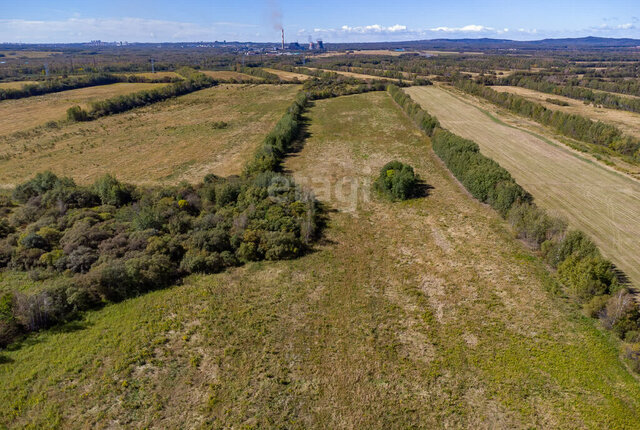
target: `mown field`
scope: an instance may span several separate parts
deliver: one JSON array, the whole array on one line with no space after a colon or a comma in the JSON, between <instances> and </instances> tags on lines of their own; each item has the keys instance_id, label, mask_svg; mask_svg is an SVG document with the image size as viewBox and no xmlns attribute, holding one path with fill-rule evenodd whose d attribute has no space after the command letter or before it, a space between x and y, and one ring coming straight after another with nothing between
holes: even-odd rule
<instances>
[{"instance_id":1,"label":"mown field","mask_svg":"<svg viewBox=\"0 0 640 430\"><path fill-rule=\"evenodd\" d=\"M13 81L11 82L0 82L0 89L18 89L22 88L25 84L36 84L39 82L37 81Z\"/></svg>"},{"instance_id":2,"label":"mown field","mask_svg":"<svg viewBox=\"0 0 640 430\"><path fill-rule=\"evenodd\" d=\"M640 286L640 183L634 179L614 171L587 157L579 154L551 138L532 133L524 126L520 126L513 116L496 112L489 106L482 104L482 108L491 110L491 116L474 104L471 98L458 93L453 94L439 87L413 87L406 91L427 110L438 118L444 127L459 135L477 142L484 154L494 159L509 171L523 187L532 193L540 205L567 219L571 225L588 233L600 247L604 254L629 275L636 286Z\"/></svg>"},{"instance_id":3,"label":"mown field","mask_svg":"<svg viewBox=\"0 0 640 430\"><path fill-rule=\"evenodd\" d=\"M539 103L552 110L559 110L567 113L580 115L596 121L601 121L614 124L626 134L640 138L640 114L621 110L601 107L597 107L591 104L586 104L582 101L553 94L549 94L525 88L509 86L493 86L492 88L500 92L506 92L519 95L535 102ZM548 98L561 100L569 104L569 106L561 106L547 102Z\"/></svg>"},{"instance_id":4,"label":"mown field","mask_svg":"<svg viewBox=\"0 0 640 430\"><path fill-rule=\"evenodd\" d=\"M428 143L384 92L318 101L309 114L309 139L285 164L300 183L310 184L329 208L326 235L314 252L298 260L254 263L217 275L189 277L183 285L156 292L93 312L78 322L34 336L1 356L0 423L12 427L83 427L226 428L230 427L327 428L526 428L634 428L640 425L640 385L619 360L615 341L579 313L545 290L550 281L541 263L529 255L494 212L468 197L432 153ZM411 163L430 187L429 196L397 204L371 199L367 185L380 167L392 158Z\"/></svg>"},{"instance_id":5,"label":"mown field","mask_svg":"<svg viewBox=\"0 0 640 430\"><path fill-rule=\"evenodd\" d=\"M263 79L259 77L254 76L243 73L232 71L218 70L220 71L202 70L202 73L215 79L226 79L224 80L230 79L247 80L262 81Z\"/></svg>"},{"instance_id":6,"label":"mown field","mask_svg":"<svg viewBox=\"0 0 640 430\"><path fill-rule=\"evenodd\" d=\"M116 84L96 86L13 100L6 100L0 101L0 136L29 129L47 122L66 119L66 110L76 104L86 108L92 102L120 95L128 94L138 91L161 87L166 84L130 83L116 83Z\"/></svg>"},{"instance_id":7,"label":"mown field","mask_svg":"<svg viewBox=\"0 0 640 430\"><path fill-rule=\"evenodd\" d=\"M0 183L5 186L22 182L38 172L49 169L58 174L72 177L79 183L89 183L105 173L114 173L120 180L141 183L173 183L185 180L197 182L210 172L221 175L240 174L243 163L282 114L297 90L297 86L233 85L225 84L121 114L101 118L92 122L67 124L59 128L48 128L22 136L11 136L0 140ZM224 128L216 128L216 122L225 122ZM95 91L101 87L85 89Z\"/></svg>"},{"instance_id":8,"label":"mown field","mask_svg":"<svg viewBox=\"0 0 640 430\"><path fill-rule=\"evenodd\" d=\"M265 71L274 74L278 76L283 80L287 81L295 79L302 81L309 79L311 76L299 73L290 72L282 70L277 69L265 68L261 68Z\"/></svg>"},{"instance_id":9,"label":"mown field","mask_svg":"<svg viewBox=\"0 0 640 430\"><path fill-rule=\"evenodd\" d=\"M318 70L335 73L345 76L362 79L367 80L380 80L384 79L390 81L399 81L399 79L393 78L384 78L379 76L369 75L358 73L350 72L335 70L322 69L307 67L310 70Z\"/></svg>"}]
</instances>

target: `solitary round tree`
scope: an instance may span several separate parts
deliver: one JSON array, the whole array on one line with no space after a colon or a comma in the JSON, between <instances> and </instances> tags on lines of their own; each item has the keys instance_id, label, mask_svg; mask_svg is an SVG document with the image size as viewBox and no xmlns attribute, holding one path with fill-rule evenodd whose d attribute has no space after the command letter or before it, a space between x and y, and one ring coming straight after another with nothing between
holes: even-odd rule
<instances>
[{"instance_id":1,"label":"solitary round tree","mask_svg":"<svg viewBox=\"0 0 640 430\"><path fill-rule=\"evenodd\" d=\"M392 200L405 200L415 196L418 182L417 178L412 167L397 161L391 161L382 168L378 177L374 183L374 189L384 196Z\"/></svg>"}]
</instances>

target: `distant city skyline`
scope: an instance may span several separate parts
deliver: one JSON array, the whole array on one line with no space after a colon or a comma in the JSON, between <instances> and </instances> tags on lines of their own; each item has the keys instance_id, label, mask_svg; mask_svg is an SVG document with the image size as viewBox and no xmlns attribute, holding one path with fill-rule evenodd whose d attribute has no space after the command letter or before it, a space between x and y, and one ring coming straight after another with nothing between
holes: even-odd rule
<instances>
[{"instance_id":1,"label":"distant city skyline","mask_svg":"<svg viewBox=\"0 0 640 430\"><path fill-rule=\"evenodd\" d=\"M346 42L394 41L445 38L500 38L518 40L588 36L640 38L640 3L630 0L596 1L592 0L572 1L490 1L478 2L466 0L445 3L432 1L400 0L392 2L376 0L355 0L347 2L333 0L304 2L296 1L253 1L239 0L232 2L188 0L179 3L167 0L113 1L103 2L74 0L15 2L2 1L0 16L0 42L45 43L68 43L94 40L140 42L232 41L279 42L280 26L284 27L287 42L322 39L329 43Z\"/></svg>"}]
</instances>

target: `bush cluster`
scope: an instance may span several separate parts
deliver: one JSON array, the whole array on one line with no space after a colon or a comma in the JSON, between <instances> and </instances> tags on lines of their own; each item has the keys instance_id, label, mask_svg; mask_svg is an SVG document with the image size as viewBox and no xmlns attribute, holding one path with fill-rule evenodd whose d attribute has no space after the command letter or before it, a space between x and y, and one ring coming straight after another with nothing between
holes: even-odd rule
<instances>
[{"instance_id":1,"label":"bush cluster","mask_svg":"<svg viewBox=\"0 0 640 430\"><path fill-rule=\"evenodd\" d=\"M409 116L428 136L432 136L436 128L439 127L439 123L436 118L430 115L424 110L396 85L391 84L386 88L392 97L403 109Z\"/></svg>"},{"instance_id":2,"label":"bush cluster","mask_svg":"<svg viewBox=\"0 0 640 430\"><path fill-rule=\"evenodd\" d=\"M498 92L488 87L475 83L468 79L458 79L453 82L455 86L466 92L482 97L500 106L519 114L530 118L544 125L552 127L558 132L566 136L588 143L606 147L620 154L640 160L640 140L623 134L617 127L599 121L595 122L582 116L549 109L538 103L532 102L520 96L504 92Z\"/></svg>"},{"instance_id":3,"label":"bush cluster","mask_svg":"<svg viewBox=\"0 0 640 430\"><path fill-rule=\"evenodd\" d=\"M373 91L384 91L388 85L387 81L378 80L372 81L366 81L355 78L332 74L336 76L328 77L316 77L305 81L303 85L303 89L311 100L323 99L347 95L363 93Z\"/></svg>"},{"instance_id":4,"label":"bush cluster","mask_svg":"<svg viewBox=\"0 0 640 430\"><path fill-rule=\"evenodd\" d=\"M0 268L35 273L40 277L57 279L56 285L31 294L16 292L7 293L0 298L0 345L5 345L19 333L40 329L67 319L76 312L92 308L106 302L117 301L170 285L183 276L193 273L214 273L247 261L284 259L298 257L308 248L316 229L316 211L313 197L300 191L288 177L272 172L263 172L255 176L227 179L209 175L199 184L145 189L121 183L107 174L88 187L78 186L70 178L60 178L50 172L45 172L13 189L12 202L5 202L0 220Z\"/></svg>"},{"instance_id":5,"label":"bush cluster","mask_svg":"<svg viewBox=\"0 0 640 430\"><path fill-rule=\"evenodd\" d=\"M417 192L418 179L416 176L412 167L397 161L391 161L381 168L378 178L374 181L374 189L382 195L391 200L405 200L415 196Z\"/></svg>"}]
</instances>

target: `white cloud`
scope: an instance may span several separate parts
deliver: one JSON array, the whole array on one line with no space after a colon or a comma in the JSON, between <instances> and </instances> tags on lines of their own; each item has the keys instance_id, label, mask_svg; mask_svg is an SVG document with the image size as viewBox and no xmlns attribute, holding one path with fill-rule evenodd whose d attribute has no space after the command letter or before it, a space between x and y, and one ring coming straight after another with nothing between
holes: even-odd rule
<instances>
[{"instance_id":1,"label":"white cloud","mask_svg":"<svg viewBox=\"0 0 640 430\"><path fill-rule=\"evenodd\" d=\"M257 26L228 22L215 22L207 25L185 22L131 18L84 18L75 17L64 20L54 20L50 21L11 19L0 20L0 42L81 42L98 39L106 41L128 41L145 42L213 40L236 36L241 37L237 30Z\"/></svg>"},{"instance_id":2,"label":"white cloud","mask_svg":"<svg viewBox=\"0 0 640 430\"><path fill-rule=\"evenodd\" d=\"M494 28L481 25L475 25L468 25L461 27L451 27L443 26L429 29L431 31L435 32L460 33L464 33L469 32L473 33L484 32L491 32L496 31Z\"/></svg>"},{"instance_id":3,"label":"white cloud","mask_svg":"<svg viewBox=\"0 0 640 430\"><path fill-rule=\"evenodd\" d=\"M397 24L387 27L377 24L362 26L353 26L344 25L338 29L329 29L315 28L314 33L332 33L336 34L340 33L345 35L348 34L358 34L362 35L369 34L386 34L406 32L408 26Z\"/></svg>"}]
</instances>

